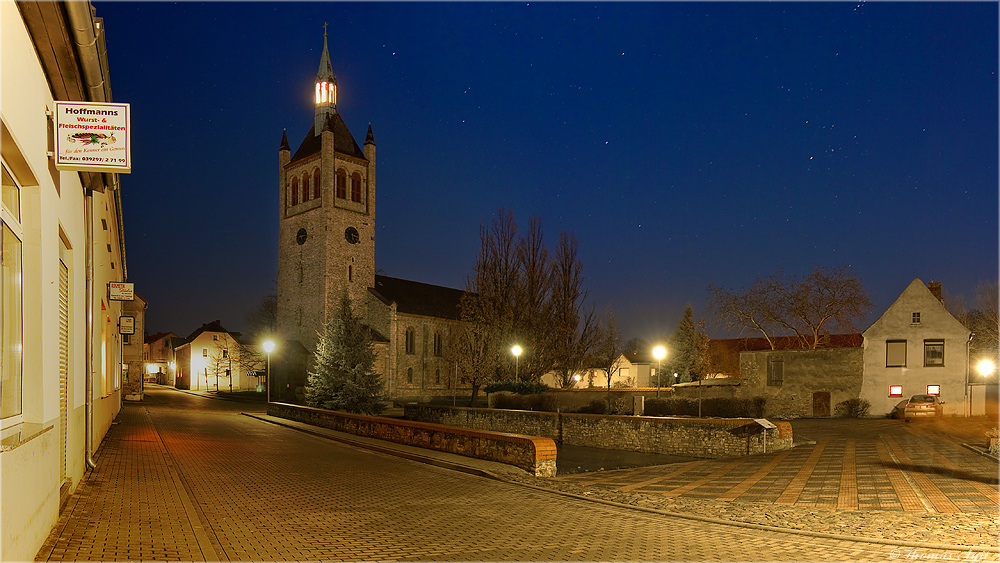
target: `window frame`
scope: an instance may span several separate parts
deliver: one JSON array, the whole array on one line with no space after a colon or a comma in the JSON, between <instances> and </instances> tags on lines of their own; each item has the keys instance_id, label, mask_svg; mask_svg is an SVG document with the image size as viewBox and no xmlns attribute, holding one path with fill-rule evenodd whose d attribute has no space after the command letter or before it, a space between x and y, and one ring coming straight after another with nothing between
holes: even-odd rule
<instances>
[{"instance_id":1,"label":"window frame","mask_svg":"<svg viewBox=\"0 0 1000 563\"><path fill-rule=\"evenodd\" d=\"M892 368L907 367L908 349L907 341L905 340L893 339L895 340L886 340L886 345L885 368ZM902 344L902 363L896 364L890 364L890 344L895 345Z\"/></svg>"},{"instance_id":2,"label":"window frame","mask_svg":"<svg viewBox=\"0 0 1000 563\"><path fill-rule=\"evenodd\" d=\"M338 168L335 174L336 198L341 199L347 199L347 171L343 168Z\"/></svg>"},{"instance_id":3,"label":"window frame","mask_svg":"<svg viewBox=\"0 0 1000 563\"><path fill-rule=\"evenodd\" d=\"M355 172L350 175L351 181L351 201L359 204L362 200L362 179L360 173Z\"/></svg>"},{"instance_id":4,"label":"window frame","mask_svg":"<svg viewBox=\"0 0 1000 563\"><path fill-rule=\"evenodd\" d=\"M10 303L11 311L7 310L5 268L0 265L0 297L0 374L0 381L4 380L4 372L9 368L5 352L9 347L12 351L11 363L15 372L7 377L8 382L3 391L5 398L15 392L10 389L10 382L16 382L16 408L8 405L9 412L4 412L4 406L0 401L0 429L5 430L20 425L24 419L24 360L23 355L24 333L24 293L23 286L24 264L24 230L20 215L22 185L5 161L0 161L5 176L10 178L18 209L13 210L8 207L4 197L0 199L0 256L6 253L4 240L9 231L11 239L16 245L16 263L13 270L15 294L14 299L17 303ZM16 321L15 334L8 335L4 322L9 313ZM10 335L14 339L7 341Z\"/></svg>"},{"instance_id":5,"label":"window frame","mask_svg":"<svg viewBox=\"0 0 1000 563\"><path fill-rule=\"evenodd\" d=\"M944 339L926 339L923 341L924 349L923 359L924 361L924 367L945 367L945 344ZM929 360L929 351L936 348L940 348L940 356L939 360L932 363Z\"/></svg>"},{"instance_id":6,"label":"window frame","mask_svg":"<svg viewBox=\"0 0 1000 563\"><path fill-rule=\"evenodd\" d=\"M321 172L319 168L315 168L313 174L313 199L320 199L321 195Z\"/></svg>"},{"instance_id":7,"label":"window frame","mask_svg":"<svg viewBox=\"0 0 1000 563\"><path fill-rule=\"evenodd\" d=\"M290 189L291 197L290 206L294 207L294 206L298 205L299 200L298 193L298 176L292 176L290 184Z\"/></svg>"},{"instance_id":8,"label":"window frame","mask_svg":"<svg viewBox=\"0 0 1000 563\"><path fill-rule=\"evenodd\" d=\"M766 385L770 387L779 387L783 385L783 359L775 359L769 358L767 364ZM774 366L777 364L780 365L780 369L776 371Z\"/></svg>"},{"instance_id":9,"label":"window frame","mask_svg":"<svg viewBox=\"0 0 1000 563\"><path fill-rule=\"evenodd\" d=\"M407 327L405 331L404 340L404 350L405 354L410 355L415 354L415 330L411 327Z\"/></svg>"}]
</instances>

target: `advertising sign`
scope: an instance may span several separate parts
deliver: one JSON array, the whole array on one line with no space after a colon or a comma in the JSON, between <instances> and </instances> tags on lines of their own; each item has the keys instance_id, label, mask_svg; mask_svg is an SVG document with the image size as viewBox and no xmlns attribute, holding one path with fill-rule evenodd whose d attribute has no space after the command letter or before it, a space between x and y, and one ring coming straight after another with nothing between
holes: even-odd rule
<instances>
[{"instance_id":1,"label":"advertising sign","mask_svg":"<svg viewBox=\"0 0 1000 563\"><path fill-rule=\"evenodd\" d=\"M131 335L135 333L134 316L121 316L119 320L119 333L125 335Z\"/></svg>"},{"instance_id":2,"label":"advertising sign","mask_svg":"<svg viewBox=\"0 0 1000 563\"><path fill-rule=\"evenodd\" d=\"M134 300L134 284L130 282L109 282L109 299L117 301L130 301Z\"/></svg>"},{"instance_id":3,"label":"advertising sign","mask_svg":"<svg viewBox=\"0 0 1000 563\"><path fill-rule=\"evenodd\" d=\"M58 170L131 173L130 104L56 101L55 106L55 165Z\"/></svg>"}]
</instances>

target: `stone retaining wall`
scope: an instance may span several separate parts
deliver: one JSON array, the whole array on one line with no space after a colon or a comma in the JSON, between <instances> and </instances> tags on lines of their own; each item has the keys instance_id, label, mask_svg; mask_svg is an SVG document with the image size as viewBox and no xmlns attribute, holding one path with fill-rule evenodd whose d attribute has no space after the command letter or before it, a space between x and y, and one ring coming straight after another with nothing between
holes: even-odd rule
<instances>
[{"instance_id":1,"label":"stone retaining wall","mask_svg":"<svg viewBox=\"0 0 1000 563\"><path fill-rule=\"evenodd\" d=\"M549 477L556 475L556 446L552 439L546 437L528 436L506 432L461 428L438 424L360 415L281 403L270 403L267 407L267 414L355 435L369 437L407 445L436 450L513 465L524 469L537 476Z\"/></svg>"},{"instance_id":2,"label":"stone retaining wall","mask_svg":"<svg viewBox=\"0 0 1000 563\"><path fill-rule=\"evenodd\" d=\"M566 445L711 458L735 457L763 453L765 444L767 453L792 448L792 428L789 422L774 422L777 428L766 430L766 445L762 440L765 429L752 419L702 419L671 417L648 417L562 413L485 409L410 404L405 406L405 415L408 420L489 431L509 431L546 437Z\"/></svg>"}]
</instances>

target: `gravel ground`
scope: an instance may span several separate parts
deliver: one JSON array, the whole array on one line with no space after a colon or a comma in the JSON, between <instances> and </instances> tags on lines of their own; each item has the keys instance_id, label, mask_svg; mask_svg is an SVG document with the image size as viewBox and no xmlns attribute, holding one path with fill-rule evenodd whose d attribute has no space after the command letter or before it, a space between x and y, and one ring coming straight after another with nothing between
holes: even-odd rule
<instances>
[{"instance_id":1,"label":"gravel ground","mask_svg":"<svg viewBox=\"0 0 1000 563\"><path fill-rule=\"evenodd\" d=\"M882 510L841 510L811 507L779 506L771 504L682 497L664 497L642 493L619 492L525 475L504 475L505 480L557 491L628 505L689 515L803 531L896 541L974 546L998 546L1000 515L980 513L918 513Z\"/></svg>"}]
</instances>

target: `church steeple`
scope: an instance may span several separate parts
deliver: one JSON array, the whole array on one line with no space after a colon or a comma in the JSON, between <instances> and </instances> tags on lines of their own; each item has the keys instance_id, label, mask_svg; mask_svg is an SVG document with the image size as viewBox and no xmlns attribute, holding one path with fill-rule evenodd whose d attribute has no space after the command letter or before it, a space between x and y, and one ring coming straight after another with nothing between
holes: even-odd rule
<instances>
[{"instance_id":1,"label":"church steeple","mask_svg":"<svg viewBox=\"0 0 1000 563\"><path fill-rule=\"evenodd\" d=\"M316 76L315 87L315 113L314 134L318 136L322 131L324 125L329 118L336 113L336 77L333 71L328 49L326 28L328 24L324 23L324 44L318 71Z\"/></svg>"}]
</instances>

